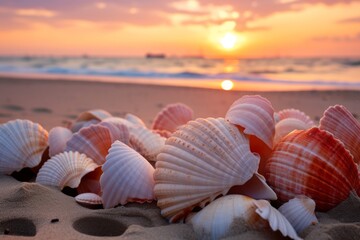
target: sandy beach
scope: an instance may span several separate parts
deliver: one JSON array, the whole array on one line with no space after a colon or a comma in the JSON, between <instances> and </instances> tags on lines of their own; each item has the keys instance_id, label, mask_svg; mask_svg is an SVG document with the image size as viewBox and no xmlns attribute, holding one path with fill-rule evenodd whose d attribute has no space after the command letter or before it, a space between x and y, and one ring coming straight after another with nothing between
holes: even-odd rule
<instances>
[{"instance_id":1,"label":"sandy beach","mask_svg":"<svg viewBox=\"0 0 360 240\"><path fill-rule=\"evenodd\" d=\"M307 113L316 124L329 106L337 104L343 105L358 119L360 115L360 91L283 91L279 92L243 91L227 91L211 89L123 83L109 83L74 81L64 81L60 79L42 80L0 77L0 124L15 119L27 119L39 123L48 131L55 126L67 126L83 111L94 109L103 109L115 116L122 117L127 113L136 114L149 128L158 111L170 103L182 102L193 109L195 118L216 117L224 117L232 102L245 95L258 94L270 100L276 112L291 107ZM99 236L112 236L105 239L197 239L191 226L186 224L170 224L161 216L160 211L155 202L142 204L134 203L110 209L88 209L77 204L73 198L54 188L30 182L20 182L9 176L1 175L0 180L0 236L5 239L18 239L20 235L27 239L100 239ZM360 239L360 198L351 195L349 199L327 213L317 213L320 224L307 228L300 236L305 239ZM228 239L267 239L280 236L264 231L249 231L226 238Z\"/></svg>"}]
</instances>

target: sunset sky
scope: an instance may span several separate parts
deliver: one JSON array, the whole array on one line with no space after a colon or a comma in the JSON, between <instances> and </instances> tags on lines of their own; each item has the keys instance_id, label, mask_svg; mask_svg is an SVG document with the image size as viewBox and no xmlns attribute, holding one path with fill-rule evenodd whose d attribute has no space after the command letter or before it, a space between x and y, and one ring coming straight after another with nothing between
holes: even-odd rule
<instances>
[{"instance_id":1,"label":"sunset sky","mask_svg":"<svg viewBox=\"0 0 360 240\"><path fill-rule=\"evenodd\" d=\"M100 56L143 56L146 52L163 53L169 56L202 55L206 57L277 57L290 56L297 57L320 56L360 56L360 1L342 0L330 0L326 1L316 0L256 0L140 0L130 1L119 0L115 1L73 0L0 0L0 55L81 55L85 54Z\"/></svg>"}]
</instances>

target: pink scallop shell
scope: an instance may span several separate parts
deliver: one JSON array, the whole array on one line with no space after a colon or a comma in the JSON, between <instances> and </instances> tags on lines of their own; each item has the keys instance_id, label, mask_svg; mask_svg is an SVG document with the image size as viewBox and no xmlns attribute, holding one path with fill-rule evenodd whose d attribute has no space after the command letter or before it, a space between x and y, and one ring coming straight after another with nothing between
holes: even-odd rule
<instances>
[{"instance_id":1,"label":"pink scallop shell","mask_svg":"<svg viewBox=\"0 0 360 240\"><path fill-rule=\"evenodd\" d=\"M273 147L273 139L275 132L274 110L270 102L266 99L258 95L245 95L239 99L234 102L230 107L226 114L225 119L234 124L244 128L244 133L249 135L253 135L262 140L271 150Z\"/></svg>"},{"instance_id":2,"label":"pink scallop shell","mask_svg":"<svg viewBox=\"0 0 360 240\"><path fill-rule=\"evenodd\" d=\"M173 103L175 104L170 104L164 107L155 117L152 125L152 129L161 130L166 130L170 132L175 132L179 126L186 124L189 121L193 119L193 110L189 107L186 105L182 103Z\"/></svg>"},{"instance_id":3,"label":"pink scallop shell","mask_svg":"<svg viewBox=\"0 0 360 240\"><path fill-rule=\"evenodd\" d=\"M360 163L360 124L348 110L344 106L338 105L330 107L325 111L323 116L320 120L320 124L319 128L326 130L332 133L337 138L344 143L345 146L350 152L353 156L356 163Z\"/></svg>"},{"instance_id":4,"label":"pink scallop shell","mask_svg":"<svg viewBox=\"0 0 360 240\"><path fill-rule=\"evenodd\" d=\"M293 198L297 195L305 195L313 199L316 203L317 209L321 211L326 211L334 207L347 198L350 191L359 189L359 180L357 168L350 153L346 150L341 142L334 138L332 134L314 127L308 130L300 130L292 132L280 140L276 146L265 167L265 176L270 185L277 194L281 201L287 201Z\"/></svg>"}]
</instances>

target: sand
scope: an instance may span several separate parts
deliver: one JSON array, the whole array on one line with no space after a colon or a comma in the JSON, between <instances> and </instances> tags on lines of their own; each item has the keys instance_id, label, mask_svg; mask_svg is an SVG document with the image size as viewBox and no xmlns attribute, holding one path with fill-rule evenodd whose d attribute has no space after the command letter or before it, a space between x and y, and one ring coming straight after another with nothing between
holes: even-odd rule
<instances>
[{"instance_id":1,"label":"sand","mask_svg":"<svg viewBox=\"0 0 360 240\"><path fill-rule=\"evenodd\" d=\"M183 102L193 109L196 117L223 117L233 101L246 94L259 94L269 99L276 111L286 108L296 108L306 113L317 123L325 109L332 105L341 104L347 107L356 117L360 116L360 92L354 91L303 91L281 92L251 92L233 91L227 92L221 90L150 85L105 83L55 80L32 80L17 78L0 78L0 124L16 118L29 119L42 125L48 130L56 126L66 126L75 119L80 112L97 108L105 109L115 116L123 116L128 112L140 116L149 127L157 112L168 103ZM197 239L190 225L184 224L169 224L161 215L155 202L142 204L133 203L111 209L88 209L76 203L73 197L66 195L57 189L31 182L21 182L10 176L0 175L0 236L6 239L17 239L21 236L28 236L23 239L102 239L98 236L109 236L105 239ZM320 223L305 230L300 236L306 239L360 239L360 198L351 195L349 199L327 213L317 213ZM247 231L241 234L226 237L228 239L267 239L280 236L266 231Z\"/></svg>"}]
</instances>

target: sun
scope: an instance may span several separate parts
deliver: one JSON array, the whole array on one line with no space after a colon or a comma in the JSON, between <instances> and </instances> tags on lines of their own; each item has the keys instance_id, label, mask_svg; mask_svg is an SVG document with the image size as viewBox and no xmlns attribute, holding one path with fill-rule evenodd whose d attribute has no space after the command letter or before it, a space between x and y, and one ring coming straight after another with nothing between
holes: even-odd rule
<instances>
[{"instance_id":1,"label":"sun","mask_svg":"<svg viewBox=\"0 0 360 240\"><path fill-rule=\"evenodd\" d=\"M221 88L224 90L228 91L232 89L234 85L234 83L230 80L223 80L221 83Z\"/></svg>"},{"instance_id":2,"label":"sun","mask_svg":"<svg viewBox=\"0 0 360 240\"><path fill-rule=\"evenodd\" d=\"M220 39L220 43L223 48L227 50L230 50L234 48L238 40L237 36L233 33L232 32L228 32Z\"/></svg>"}]
</instances>

